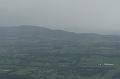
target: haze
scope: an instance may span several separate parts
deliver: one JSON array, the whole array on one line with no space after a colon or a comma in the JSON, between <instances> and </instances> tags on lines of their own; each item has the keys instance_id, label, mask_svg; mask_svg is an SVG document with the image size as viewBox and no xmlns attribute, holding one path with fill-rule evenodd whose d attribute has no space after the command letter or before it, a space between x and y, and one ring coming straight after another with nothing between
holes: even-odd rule
<instances>
[{"instance_id":1,"label":"haze","mask_svg":"<svg viewBox=\"0 0 120 79\"><path fill-rule=\"evenodd\" d=\"M97 33L116 34L118 34L120 30L120 9L119 11L120 4L119 6L120 0L0 0L0 26L6 26L25 25L35 25L52 28L58 29L62 29L70 31L77 32Z\"/></svg>"}]
</instances>

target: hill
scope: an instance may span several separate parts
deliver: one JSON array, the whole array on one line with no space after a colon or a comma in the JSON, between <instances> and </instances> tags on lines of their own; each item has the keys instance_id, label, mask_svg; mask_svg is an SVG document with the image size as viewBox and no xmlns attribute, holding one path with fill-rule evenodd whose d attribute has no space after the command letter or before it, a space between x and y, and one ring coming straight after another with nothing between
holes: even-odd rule
<instances>
[{"instance_id":1,"label":"hill","mask_svg":"<svg viewBox=\"0 0 120 79\"><path fill-rule=\"evenodd\" d=\"M37 26L33 26L23 25L25 26L7 27L0 27L0 78L3 79L120 79L119 74L120 64L119 59L120 61L120 55L119 51L120 47L120 36L114 35L102 35L98 34L82 33L77 33L69 32L61 30L54 30L42 27Z\"/></svg>"},{"instance_id":2,"label":"hill","mask_svg":"<svg viewBox=\"0 0 120 79\"><path fill-rule=\"evenodd\" d=\"M95 52L96 48L98 52L99 48L101 50L107 49L106 50L110 48L111 49L115 49L117 52L116 47L119 48L119 46L120 36L105 35L95 34L82 33L78 34L78 33L69 32L61 30L53 30L46 28L35 26L31 26L23 25L25 26L11 27L0 27L0 39L1 45L3 44L7 45L9 50L11 48L21 47L21 48L26 46L26 49L28 45L29 46L36 50L36 46L39 49L43 45L47 47L53 48L57 47L62 49L61 50L65 48L64 46L66 46L66 48L70 50L73 49L77 51L78 49L79 53L86 52ZM5 49L1 46L1 50L2 48L3 50ZM13 46L8 46L10 45L12 45ZM102 48L104 49L101 49Z\"/></svg>"}]
</instances>

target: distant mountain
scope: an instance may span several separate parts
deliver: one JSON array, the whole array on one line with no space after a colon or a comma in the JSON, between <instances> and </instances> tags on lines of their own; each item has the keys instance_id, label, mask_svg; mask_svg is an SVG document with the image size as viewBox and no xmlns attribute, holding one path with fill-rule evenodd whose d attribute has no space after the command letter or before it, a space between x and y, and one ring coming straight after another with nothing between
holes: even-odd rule
<instances>
[{"instance_id":1,"label":"distant mountain","mask_svg":"<svg viewBox=\"0 0 120 79\"><path fill-rule=\"evenodd\" d=\"M105 47L106 48L111 48L115 49L115 47L119 48L120 42L120 36L110 35L105 35L84 33L77 33L69 32L61 30L54 30L42 27L36 26L22 25L24 26L8 27L0 27L0 41L1 51L7 52L11 50L12 51L23 50L26 48L29 50L34 51L40 51L43 47L47 48L46 47L53 49L56 48L62 51L67 52L82 52L80 53L87 52L97 52L94 50L99 49L104 50ZM5 51L3 50L8 49ZM102 47L103 49L101 49ZM18 51L20 52L22 51ZM108 50L107 52L109 52ZM64 51L65 50L67 51Z\"/></svg>"},{"instance_id":2,"label":"distant mountain","mask_svg":"<svg viewBox=\"0 0 120 79\"><path fill-rule=\"evenodd\" d=\"M41 38L45 39L43 38L47 39L51 39L56 40L56 39L63 40L69 40L67 39L71 40L75 38L77 38L75 37L79 35L74 33L64 31L62 30L52 30L47 28L35 26L31 26L23 25L25 26L13 27L0 27L0 37L4 37L7 38L12 37L10 38L14 37L12 38L19 38L23 37L27 38L25 37L34 38Z\"/></svg>"},{"instance_id":3,"label":"distant mountain","mask_svg":"<svg viewBox=\"0 0 120 79\"><path fill-rule=\"evenodd\" d=\"M120 36L104 35L97 34L87 33L82 33L78 34L78 33L69 32L61 30L54 30L42 27L36 26L22 25L23 26L11 27L0 27L0 39L17 39L21 38L25 39L23 38L27 39L28 37L29 41L31 39L37 39L52 40L60 40L75 41L86 41L84 40L89 41L99 41L97 40L101 41L108 40L106 41L111 40L120 40Z\"/></svg>"}]
</instances>

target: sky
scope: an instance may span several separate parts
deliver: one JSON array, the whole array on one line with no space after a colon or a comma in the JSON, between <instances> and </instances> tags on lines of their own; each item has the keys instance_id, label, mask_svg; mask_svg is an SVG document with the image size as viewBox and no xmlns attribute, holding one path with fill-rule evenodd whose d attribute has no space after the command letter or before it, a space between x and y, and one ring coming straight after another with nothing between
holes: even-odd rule
<instances>
[{"instance_id":1,"label":"sky","mask_svg":"<svg viewBox=\"0 0 120 79\"><path fill-rule=\"evenodd\" d=\"M61 29L74 32L85 33L104 33L109 34L120 33L120 0L0 0L0 26L9 26L28 25L34 25L51 28L57 29Z\"/></svg>"}]
</instances>

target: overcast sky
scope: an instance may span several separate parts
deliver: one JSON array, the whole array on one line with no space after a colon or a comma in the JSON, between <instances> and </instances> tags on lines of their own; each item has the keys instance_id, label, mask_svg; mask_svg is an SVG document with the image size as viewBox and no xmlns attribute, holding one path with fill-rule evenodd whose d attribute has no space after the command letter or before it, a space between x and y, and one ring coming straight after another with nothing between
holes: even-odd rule
<instances>
[{"instance_id":1,"label":"overcast sky","mask_svg":"<svg viewBox=\"0 0 120 79\"><path fill-rule=\"evenodd\" d=\"M16 25L39 25L45 27L55 28L60 29L64 29L69 31L82 32L88 32L107 33L120 33L120 0L0 0L0 26L4 26L9 25L7 26Z\"/></svg>"}]
</instances>

